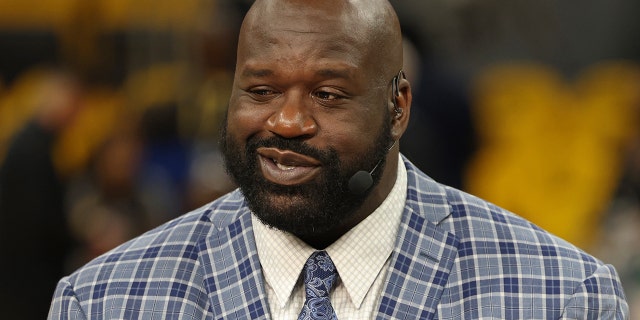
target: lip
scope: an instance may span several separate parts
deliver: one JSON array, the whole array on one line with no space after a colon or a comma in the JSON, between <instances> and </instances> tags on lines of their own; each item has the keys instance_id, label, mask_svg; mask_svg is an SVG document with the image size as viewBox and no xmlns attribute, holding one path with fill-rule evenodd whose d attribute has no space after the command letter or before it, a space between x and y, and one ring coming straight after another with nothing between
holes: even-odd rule
<instances>
[{"instance_id":1,"label":"lip","mask_svg":"<svg viewBox=\"0 0 640 320\"><path fill-rule=\"evenodd\" d=\"M321 163L317 159L287 150L282 150L275 148L270 148L262 147L257 149L262 173L266 179L274 183L284 185L295 185L308 182L316 178L320 172Z\"/></svg>"}]
</instances>

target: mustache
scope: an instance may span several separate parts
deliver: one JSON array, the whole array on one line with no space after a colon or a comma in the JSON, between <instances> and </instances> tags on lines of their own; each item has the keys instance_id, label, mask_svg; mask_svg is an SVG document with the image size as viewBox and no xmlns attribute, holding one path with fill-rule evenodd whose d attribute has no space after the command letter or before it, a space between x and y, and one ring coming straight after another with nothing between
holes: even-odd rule
<instances>
[{"instance_id":1,"label":"mustache","mask_svg":"<svg viewBox=\"0 0 640 320\"><path fill-rule=\"evenodd\" d=\"M258 148L263 147L275 148L283 150L288 150L317 159L318 160L323 163L327 163L334 159L336 152L332 147L327 150L324 150L311 146L302 139L287 139L276 136L265 138L252 138L247 142L246 151L248 155L256 154Z\"/></svg>"}]
</instances>

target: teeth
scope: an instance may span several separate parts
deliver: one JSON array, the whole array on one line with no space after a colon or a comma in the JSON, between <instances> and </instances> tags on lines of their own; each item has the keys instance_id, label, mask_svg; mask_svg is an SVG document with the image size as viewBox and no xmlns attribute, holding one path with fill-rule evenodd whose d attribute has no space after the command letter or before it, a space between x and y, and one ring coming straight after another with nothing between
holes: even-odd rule
<instances>
[{"instance_id":1,"label":"teeth","mask_svg":"<svg viewBox=\"0 0 640 320\"><path fill-rule=\"evenodd\" d=\"M292 170L296 167L295 166L291 166L280 164L282 163L275 162L277 167L282 170Z\"/></svg>"}]
</instances>

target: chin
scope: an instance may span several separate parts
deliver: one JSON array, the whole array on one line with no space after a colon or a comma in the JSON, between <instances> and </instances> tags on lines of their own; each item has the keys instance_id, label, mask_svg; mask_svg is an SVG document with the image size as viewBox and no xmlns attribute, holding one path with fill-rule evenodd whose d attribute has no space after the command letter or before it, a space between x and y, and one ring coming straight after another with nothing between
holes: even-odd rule
<instances>
[{"instance_id":1,"label":"chin","mask_svg":"<svg viewBox=\"0 0 640 320\"><path fill-rule=\"evenodd\" d=\"M309 235L321 233L329 230L338 224L344 217L336 212L328 211L321 209L319 204L314 202L310 199L297 195L293 196L277 195L271 195L263 198L263 201L250 206L255 216L260 219L263 223L270 227L297 235Z\"/></svg>"}]
</instances>

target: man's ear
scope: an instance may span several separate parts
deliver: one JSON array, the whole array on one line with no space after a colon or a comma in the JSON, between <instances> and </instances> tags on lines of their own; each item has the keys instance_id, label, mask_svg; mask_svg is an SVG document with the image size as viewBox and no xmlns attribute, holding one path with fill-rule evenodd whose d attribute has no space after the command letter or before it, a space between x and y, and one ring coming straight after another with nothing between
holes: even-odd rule
<instances>
[{"instance_id":1,"label":"man's ear","mask_svg":"<svg viewBox=\"0 0 640 320\"><path fill-rule=\"evenodd\" d=\"M392 117L391 135L395 141L399 140L404 133L408 125L409 121L412 98L411 86L408 80L401 76L398 80L398 87L397 91L393 93L393 107L391 111Z\"/></svg>"}]
</instances>

